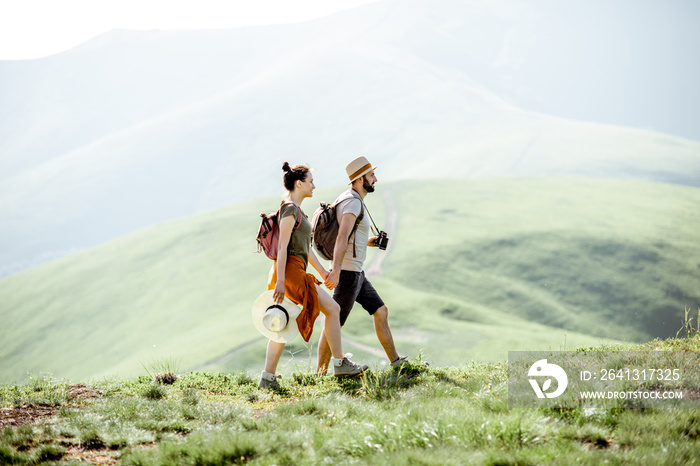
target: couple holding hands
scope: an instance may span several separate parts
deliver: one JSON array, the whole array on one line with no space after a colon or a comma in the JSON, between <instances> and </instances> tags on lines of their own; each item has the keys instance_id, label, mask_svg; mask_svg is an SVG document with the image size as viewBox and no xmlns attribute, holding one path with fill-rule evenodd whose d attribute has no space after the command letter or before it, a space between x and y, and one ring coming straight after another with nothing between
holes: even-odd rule
<instances>
[{"instance_id":1,"label":"couple holding hands","mask_svg":"<svg viewBox=\"0 0 700 466\"><path fill-rule=\"evenodd\" d=\"M388 310L381 298L365 275L363 268L367 247L377 246L379 236L370 237L370 221L365 212L364 199L367 194L374 192L377 179L373 167L365 157L358 157L345 167L351 187L335 200L338 232L330 271L327 272L311 248L312 225L300 206L304 199L312 197L315 187L310 168L305 165L290 166L287 161L282 165L284 186L288 193L280 208L278 218L279 238L277 258L272 269L268 287L272 292L273 305L269 306L269 296L262 295L254 306L254 318L257 328L269 338L264 369L258 388L269 389L279 388L276 369L286 342L298 331L308 343L316 319L322 312L325 317L324 329L319 341L317 373L325 374L331 361L335 377L357 376L368 369L368 365L359 365L349 359L350 355L342 352L341 329L356 301L373 317L376 334L392 365L404 362L407 358L398 356L388 322ZM309 263L318 271L328 289L333 291L332 297L321 288L321 281L306 271ZM300 306L285 306L285 298Z\"/></svg>"}]
</instances>

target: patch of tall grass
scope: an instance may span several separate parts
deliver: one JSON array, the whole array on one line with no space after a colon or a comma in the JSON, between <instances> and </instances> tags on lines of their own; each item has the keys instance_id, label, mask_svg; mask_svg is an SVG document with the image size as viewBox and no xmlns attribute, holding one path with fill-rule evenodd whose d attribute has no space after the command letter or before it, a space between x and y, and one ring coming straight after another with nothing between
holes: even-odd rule
<instances>
[{"instance_id":1,"label":"patch of tall grass","mask_svg":"<svg viewBox=\"0 0 700 466\"><path fill-rule=\"evenodd\" d=\"M688 307L685 307L684 316L681 327L678 331L676 335L676 339L679 339L683 337L688 338L700 338L700 308L698 308L697 314L696 318L692 316L691 311Z\"/></svg>"},{"instance_id":2,"label":"patch of tall grass","mask_svg":"<svg viewBox=\"0 0 700 466\"><path fill-rule=\"evenodd\" d=\"M54 379L50 374L42 374L38 376L29 373L27 383L20 385L16 385L8 384L0 385L0 405L7 404L12 404L16 406L28 405L49 406L58 406L63 404L67 401L69 392L69 385L67 381Z\"/></svg>"}]
</instances>

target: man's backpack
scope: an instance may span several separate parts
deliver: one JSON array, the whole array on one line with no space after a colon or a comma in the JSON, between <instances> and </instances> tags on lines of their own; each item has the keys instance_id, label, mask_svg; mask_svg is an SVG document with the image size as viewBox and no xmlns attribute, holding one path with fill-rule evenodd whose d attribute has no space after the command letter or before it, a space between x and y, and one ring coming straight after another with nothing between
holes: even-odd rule
<instances>
[{"instance_id":1,"label":"man's backpack","mask_svg":"<svg viewBox=\"0 0 700 466\"><path fill-rule=\"evenodd\" d=\"M262 212L260 215L262 219L256 238L258 245L257 253L263 251L267 257L273 260L277 259L279 239L279 230L278 219L282 205L276 212L266 214ZM295 230L301 225L301 213L299 207L295 205L297 209L296 221L294 227ZM290 202L281 204L294 204Z\"/></svg>"},{"instance_id":2,"label":"man's backpack","mask_svg":"<svg viewBox=\"0 0 700 466\"><path fill-rule=\"evenodd\" d=\"M330 204L322 202L314 214L312 222L312 244L320 256L325 260L332 261L334 250L339 228L339 220L337 217L336 208L339 204L355 197L353 196L338 200L335 204ZM363 207L356 221L348 238L352 237L364 215L364 202ZM353 257L356 257L354 241L353 243Z\"/></svg>"}]
</instances>

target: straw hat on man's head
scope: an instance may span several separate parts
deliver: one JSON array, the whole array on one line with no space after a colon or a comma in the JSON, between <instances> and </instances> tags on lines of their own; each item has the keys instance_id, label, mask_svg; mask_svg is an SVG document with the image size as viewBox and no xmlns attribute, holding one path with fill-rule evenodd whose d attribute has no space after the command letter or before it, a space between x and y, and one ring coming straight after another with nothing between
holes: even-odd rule
<instances>
[{"instance_id":1,"label":"straw hat on man's head","mask_svg":"<svg viewBox=\"0 0 700 466\"><path fill-rule=\"evenodd\" d=\"M377 168L376 166L373 167L369 162L366 157L360 156L349 163L346 167L346 172L350 180L350 185L356 180L361 177L373 170Z\"/></svg>"},{"instance_id":2,"label":"straw hat on man's head","mask_svg":"<svg viewBox=\"0 0 700 466\"><path fill-rule=\"evenodd\" d=\"M252 311L253 322L258 331L271 340L281 343L287 343L294 339L299 332L296 320L302 310L286 297L280 305L276 305L273 300L274 290L268 290L260 295L254 303Z\"/></svg>"}]
</instances>

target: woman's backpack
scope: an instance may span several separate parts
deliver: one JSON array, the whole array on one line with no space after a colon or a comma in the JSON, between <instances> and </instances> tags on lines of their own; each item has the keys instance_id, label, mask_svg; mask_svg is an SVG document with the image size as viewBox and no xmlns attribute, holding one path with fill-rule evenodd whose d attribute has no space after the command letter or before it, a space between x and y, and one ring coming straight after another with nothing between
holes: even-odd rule
<instances>
[{"instance_id":1,"label":"woman's backpack","mask_svg":"<svg viewBox=\"0 0 700 466\"><path fill-rule=\"evenodd\" d=\"M258 245L257 253L263 251L267 257L273 260L277 259L279 239L279 227L278 223L279 213L282 206L281 205L277 212L265 214L264 212L260 214L262 220L256 238ZM301 223L301 212L298 206L294 204L297 208L296 222L293 229L297 229ZM287 202L282 204L293 204L292 202Z\"/></svg>"}]
</instances>

